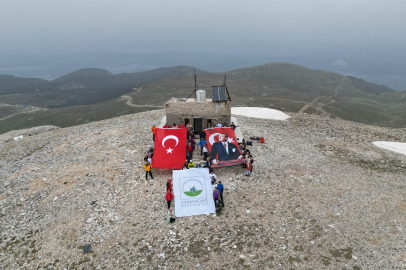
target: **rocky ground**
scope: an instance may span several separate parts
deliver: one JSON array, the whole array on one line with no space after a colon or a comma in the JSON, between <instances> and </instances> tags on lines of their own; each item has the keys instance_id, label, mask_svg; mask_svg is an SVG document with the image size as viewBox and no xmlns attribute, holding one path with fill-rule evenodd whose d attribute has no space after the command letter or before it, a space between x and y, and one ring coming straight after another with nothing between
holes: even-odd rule
<instances>
[{"instance_id":1,"label":"rocky ground","mask_svg":"<svg viewBox=\"0 0 406 270\"><path fill-rule=\"evenodd\" d=\"M247 178L240 166L216 169L215 173L225 186L225 207L220 214L204 215L178 219L172 225L166 222L165 183L171 172L152 170L156 180L148 182L144 181L143 154L152 142L150 127L160 122L164 111L151 111L53 131L25 138L19 141L0 144L0 269L244 269L400 269L406 267L406 187L406 156L380 149L372 145L372 141L406 141L406 132L370 126L334 119L305 115L294 115L287 122L237 117L245 137L264 135L266 144L254 143L251 149L255 159L253 175ZM92 244L92 252L84 255L82 246Z\"/></svg>"}]
</instances>

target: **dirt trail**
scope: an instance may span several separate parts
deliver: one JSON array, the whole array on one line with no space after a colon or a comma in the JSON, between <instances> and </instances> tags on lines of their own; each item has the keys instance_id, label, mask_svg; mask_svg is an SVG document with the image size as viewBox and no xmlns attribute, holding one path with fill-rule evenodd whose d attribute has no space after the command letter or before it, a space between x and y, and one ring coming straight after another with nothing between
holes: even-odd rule
<instances>
[{"instance_id":1,"label":"dirt trail","mask_svg":"<svg viewBox=\"0 0 406 270\"><path fill-rule=\"evenodd\" d=\"M40 108L36 107L38 108L36 108L33 110L20 112L12 114L4 118L1 118L0 121L5 120L15 115L22 114L26 114L33 113L39 111L46 110L48 109Z\"/></svg>"},{"instance_id":2,"label":"dirt trail","mask_svg":"<svg viewBox=\"0 0 406 270\"><path fill-rule=\"evenodd\" d=\"M337 94L342 84L346 77L344 76L340 83L335 92L335 95L333 96L337 96Z\"/></svg>"},{"instance_id":3,"label":"dirt trail","mask_svg":"<svg viewBox=\"0 0 406 270\"><path fill-rule=\"evenodd\" d=\"M160 108L163 106L155 105L146 105L148 104L142 105L137 105L130 102L133 100L133 97L126 95L124 95L117 99L117 102L126 101L126 103L128 106L137 107L145 107L156 108Z\"/></svg>"},{"instance_id":4,"label":"dirt trail","mask_svg":"<svg viewBox=\"0 0 406 270\"><path fill-rule=\"evenodd\" d=\"M322 97L318 97L316 98L308 104L307 104L302 108L301 109L298 113L301 114L310 106L312 106Z\"/></svg>"}]
</instances>

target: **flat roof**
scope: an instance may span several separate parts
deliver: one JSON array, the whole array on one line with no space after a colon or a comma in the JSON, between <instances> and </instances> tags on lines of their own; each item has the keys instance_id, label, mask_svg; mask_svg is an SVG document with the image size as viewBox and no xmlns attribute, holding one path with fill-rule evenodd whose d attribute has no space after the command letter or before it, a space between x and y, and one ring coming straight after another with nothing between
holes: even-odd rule
<instances>
[{"instance_id":1,"label":"flat roof","mask_svg":"<svg viewBox=\"0 0 406 270\"><path fill-rule=\"evenodd\" d=\"M169 103L180 103L184 102L188 103L199 102L212 102L212 99L205 99L205 101L196 101L196 98L188 98L186 101L186 98L172 98L166 102Z\"/></svg>"}]
</instances>

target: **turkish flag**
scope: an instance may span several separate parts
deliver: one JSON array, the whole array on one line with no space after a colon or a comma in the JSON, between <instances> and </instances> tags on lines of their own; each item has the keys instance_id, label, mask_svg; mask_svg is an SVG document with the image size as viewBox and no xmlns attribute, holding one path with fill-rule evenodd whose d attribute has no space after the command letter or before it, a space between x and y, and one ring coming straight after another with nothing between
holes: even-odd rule
<instances>
[{"instance_id":1,"label":"turkish flag","mask_svg":"<svg viewBox=\"0 0 406 270\"><path fill-rule=\"evenodd\" d=\"M240 164L244 162L244 160L235 135L234 128L225 127L223 128L212 128L204 130L206 134L208 149L213 161L212 167L228 166Z\"/></svg>"},{"instance_id":2,"label":"turkish flag","mask_svg":"<svg viewBox=\"0 0 406 270\"><path fill-rule=\"evenodd\" d=\"M155 132L154 153L152 161L152 168L173 169L182 169L186 159L186 128L157 128Z\"/></svg>"}]
</instances>

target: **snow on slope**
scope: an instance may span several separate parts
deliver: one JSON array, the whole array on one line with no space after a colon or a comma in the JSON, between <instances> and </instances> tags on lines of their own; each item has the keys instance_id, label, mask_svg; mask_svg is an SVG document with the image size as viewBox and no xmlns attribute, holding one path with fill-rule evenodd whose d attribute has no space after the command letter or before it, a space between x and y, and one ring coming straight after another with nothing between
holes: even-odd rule
<instances>
[{"instance_id":1,"label":"snow on slope","mask_svg":"<svg viewBox=\"0 0 406 270\"><path fill-rule=\"evenodd\" d=\"M235 115L239 115L248 117L265 119L280 120L286 120L291 117L290 116L278 110L268 108L258 107L232 107L231 109L231 113Z\"/></svg>"},{"instance_id":2,"label":"snow on slope","mask_svg":"<svg viewBox=\"0 0 406 270\"><path fill-rule=\"evenodd\" d=\"M381 141L377 141L373 142L374 145L379 147L388 150L398 153L406 155L406 143L397 142Z\"/></svg>"}]
</instances>

